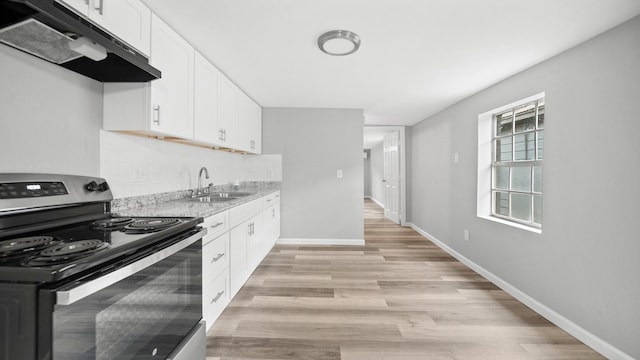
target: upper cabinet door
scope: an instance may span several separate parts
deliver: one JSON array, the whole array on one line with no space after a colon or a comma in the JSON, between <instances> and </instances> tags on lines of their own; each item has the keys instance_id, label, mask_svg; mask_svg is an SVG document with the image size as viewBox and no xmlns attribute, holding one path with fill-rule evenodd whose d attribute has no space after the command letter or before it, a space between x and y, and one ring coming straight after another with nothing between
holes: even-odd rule
<instances>
[{"instance_id":1,"label":"upper cabinet door","mask_svg":"<svg viewBox=\"0 0 640 360\"><path fill-rule=\"evenodd\" d=\"M223 137L218 119L218 102L219 92L218 88L221 75L217 69L205 58L199 53L195 51L194 85L195 89L194 96L194 138L196 141L203 142L214 145L224 146L222 143Z\"/></svg>"},{"instance_id":2,"label":"upper cabinet door","mask_svg":"<svg viewBox=\"0 0 640 360\"><path fill-rule=\"evenodd\" d=\"M193 139L193 108L194 48L158 17L153 14L152 19L152 50L150 60L150 65L162 70L162 78L151 82L151 103L153 115L151 130L174 135L182 138Z\"/></svg>"},{"instance_id":3,"label":"upper cabinet door","mask_svg":"<svg viewBox=\"0 0 640 360\"><path fill-rule=\"evenodd\" d=\"M122 40L139 51L148 56L150 51L151 11L143 3L138 0L90 0L89 9L89 18L104 29ZM79 0L73 0L75 3Z\"/></svg>"},{"instance_id":4,"label":"upper cabinet door","mask_svg":"<svg viewBox=\"0 0 640 360\"><path fill-rule=\"evenodd\" d=\"M240 92L238 96L238 103L239 145L239 149L250 153L259 154L261 153L261 138L262 116L262 108L246 95L244 93Z\"/></svg>"},{"instance_id":5,"label":"upper cabinet door","mask_svg":"<svg viewBox=\"0 0 640 360\"><path fill-rule=\"evenodd\" d=\"M149 57L150 51L151 11L143 3L138 0L55 0L60 3L89 19L104 30L118 38L145 55Z\"/></svg>"},{"instance_id":6,"label":"upper cabinet door","mask_svg":"<svg viewBox=\"0 0 640 360\"><path fill-rule=\"evenodd\" d=\"M239 91L235 85L224 76L220 78L219 87L219 123L220 129L223 135L223 146L228 148L237 149L238 139L238 93Z\"/></svg>"},{"instance_id":7,"label":"upper cabinet door","mask_svg":"<svg viewBox=\"0 0 640 360\"><path fill-rule=\"evenodd\" d=\"M58 2L62 4L80 14L86 16L84 17L88 17L89 1L90 0L55 0Z\"/></svg>"},{"instance_id":8,"label":"upper cabinet door","mask_svg":"<svg viewBox=\"0 0 640 360\"><path fill-rule=\"evenodd\" d=\"M257 104L252 102L251 128L250 129L251 136L250 141L250 152L257 154L262 154L262 108Z\"/></svg>"}]
</instances>

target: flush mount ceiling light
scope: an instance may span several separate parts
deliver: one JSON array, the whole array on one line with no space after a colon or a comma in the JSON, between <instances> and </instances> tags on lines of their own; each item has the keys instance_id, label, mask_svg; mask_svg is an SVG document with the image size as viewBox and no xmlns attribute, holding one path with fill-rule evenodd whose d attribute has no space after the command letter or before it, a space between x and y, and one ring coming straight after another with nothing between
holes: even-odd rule
<instances>
[{"instance_id":1,"label":"flush mount ceiling light","mask_svg":"<svg viewBox=\"0 0 640 360\"><path fill-rule=\"evenodd\" d=\"M321 51L327 54L337 56L342 56L351 54L358 50L360 43L360 39L357 34L346 30L334 30L322 34L318 39L318 45Z\"/></svg>"}]
</instances>

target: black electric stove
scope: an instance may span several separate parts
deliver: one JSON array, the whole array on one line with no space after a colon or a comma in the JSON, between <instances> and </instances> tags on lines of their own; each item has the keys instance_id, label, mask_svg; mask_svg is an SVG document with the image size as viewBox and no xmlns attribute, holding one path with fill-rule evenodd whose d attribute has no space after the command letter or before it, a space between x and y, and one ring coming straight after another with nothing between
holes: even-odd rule
<instances>
[{"instance_id":1,"label":"black electric stove","mask_svg":"<svg viewBox=\"0 0 640 360\"><path fill-rule=\"evenodd\" d=\"M3 333L0 339L0 359L155 359L168 357L201 320L201 238L205 232L198 226L202 218L178 217L121 217L110 214L111 191L106 181L100 178L66 175L38 174L0 174L0 309L13 309L7 318L0 316L0 327L16 331ZM139 316L134 325L127 322ZM129 315L118 321L122 313ZM76 320L76 313L84 314ZM77 349L68 344L79 344Z\"/></svg>"},{"instance_id":2,"label":"black electric stove","mask_svg":"<svg viewBox=\"0 0 640 360\"><path fill-rule=\"evenodd\" d=\"M35 282L51 282L58 281L133 253L174 235L194 228L200 220L193 218L144 218L116 217L105 214L103 218L19 234L0 239L0 281Z\"/></svg>"}]
</instances>

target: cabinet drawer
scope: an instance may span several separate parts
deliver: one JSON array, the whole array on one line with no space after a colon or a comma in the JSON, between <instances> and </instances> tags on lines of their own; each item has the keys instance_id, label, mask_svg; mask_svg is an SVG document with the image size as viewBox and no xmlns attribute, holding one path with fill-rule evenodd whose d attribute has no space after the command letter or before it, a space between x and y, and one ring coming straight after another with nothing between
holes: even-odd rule
<instances>
[{"instance_id":1,"label":"cabinet drawer","mask_svg":"<svg viewBox=\"0 0 640 360\"><path fill-rule=\"evenodd\" d=\"M230 227L232 228L242 223L242 222L259 213L262 211L262 198L259 198L250 202L234 207L229 210L230 214Z\"/></svg>"},{"instance_id":2,"label":"cabinet drawer","mask_svg":"<svg viewBox=\"0 0 640 360\"><path fill-rule=\"evenodd\" d=\"M263 204L263 209L265 209L276 204L280 202L280 191L276 191L276 192L271 193L262 198Z\"/></svg>"},{"instance_id":3,"label":"cabinet drawer","mask_svg":"<svg viewBox=\"0 0 640 360\"><path fill-rule=\"evenodd\" d=\"M207 228L207 234L203 243L204 245L210 239L216 238L219 235L229 230L229 211L223 211L223 212L210 216L204 219L203 228Z\"/></svg>"},{"instance_id":4,"label":"cabinet drawer","mask_svg":"<svg viewBox=\"0 0 640 360\"><path fill-rule=\"evenodd\" d=\"M227 232L205 245L203 249L203 282L205 284L218 276L229 264L228 248L229 238L229 233Z\"/></svg>"},{"instance_id":5,"label":"cabinet drawer","mask_svg":"<svg viewBox=\"0 0 640 360\"><path fill-rule=\"evenodd\" d=\"M203 286L203 316L206 322L207 329L209 329L225 308L229 301L229 276L228 269L227 269L212 281Z\"/></svg>"}]
</instances>

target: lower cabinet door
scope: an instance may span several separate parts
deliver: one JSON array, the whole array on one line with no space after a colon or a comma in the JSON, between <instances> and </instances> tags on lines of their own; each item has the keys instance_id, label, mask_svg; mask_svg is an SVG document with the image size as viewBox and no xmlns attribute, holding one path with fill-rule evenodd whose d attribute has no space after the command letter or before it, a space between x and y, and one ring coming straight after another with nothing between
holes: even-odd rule
<instances>
[{"instance_id":1,"label":"lower cabinet door","mask_svg":"<svg viewBox=\"0 0 640 360\"><path fill-rule=\"evenodd\" d=\"M247 242L250 231L250 221L247 220L230 230L229 251L229 267L230 289L230 299L233 298L243 285L247 277Z\"/></svg>"},{"instance_id":2,"label":"lower cabinet door","mask_svg":"<svg viewBox=\"0 0 640 360\"><path fill-rule=\"evenodd\" d=\"M206 322L207 331L210 328L222 312L230 300L229 293L229 270L225 269L219 276L203 287L203 316Z\"/></svg>"},{"instance_id":3,"label":"lower cabinet door","mask_svg":"<svg viewBox=\"0 0 640 360\"><path fill-rule=\"evenodd\" d=\"M262 241L263 235L263 226L262 215L261 213L249 219L251 230L247 242L247 270L249 276L255 270L262 260L264 256L263 251Z\"/></svg>"}]
</instances>

